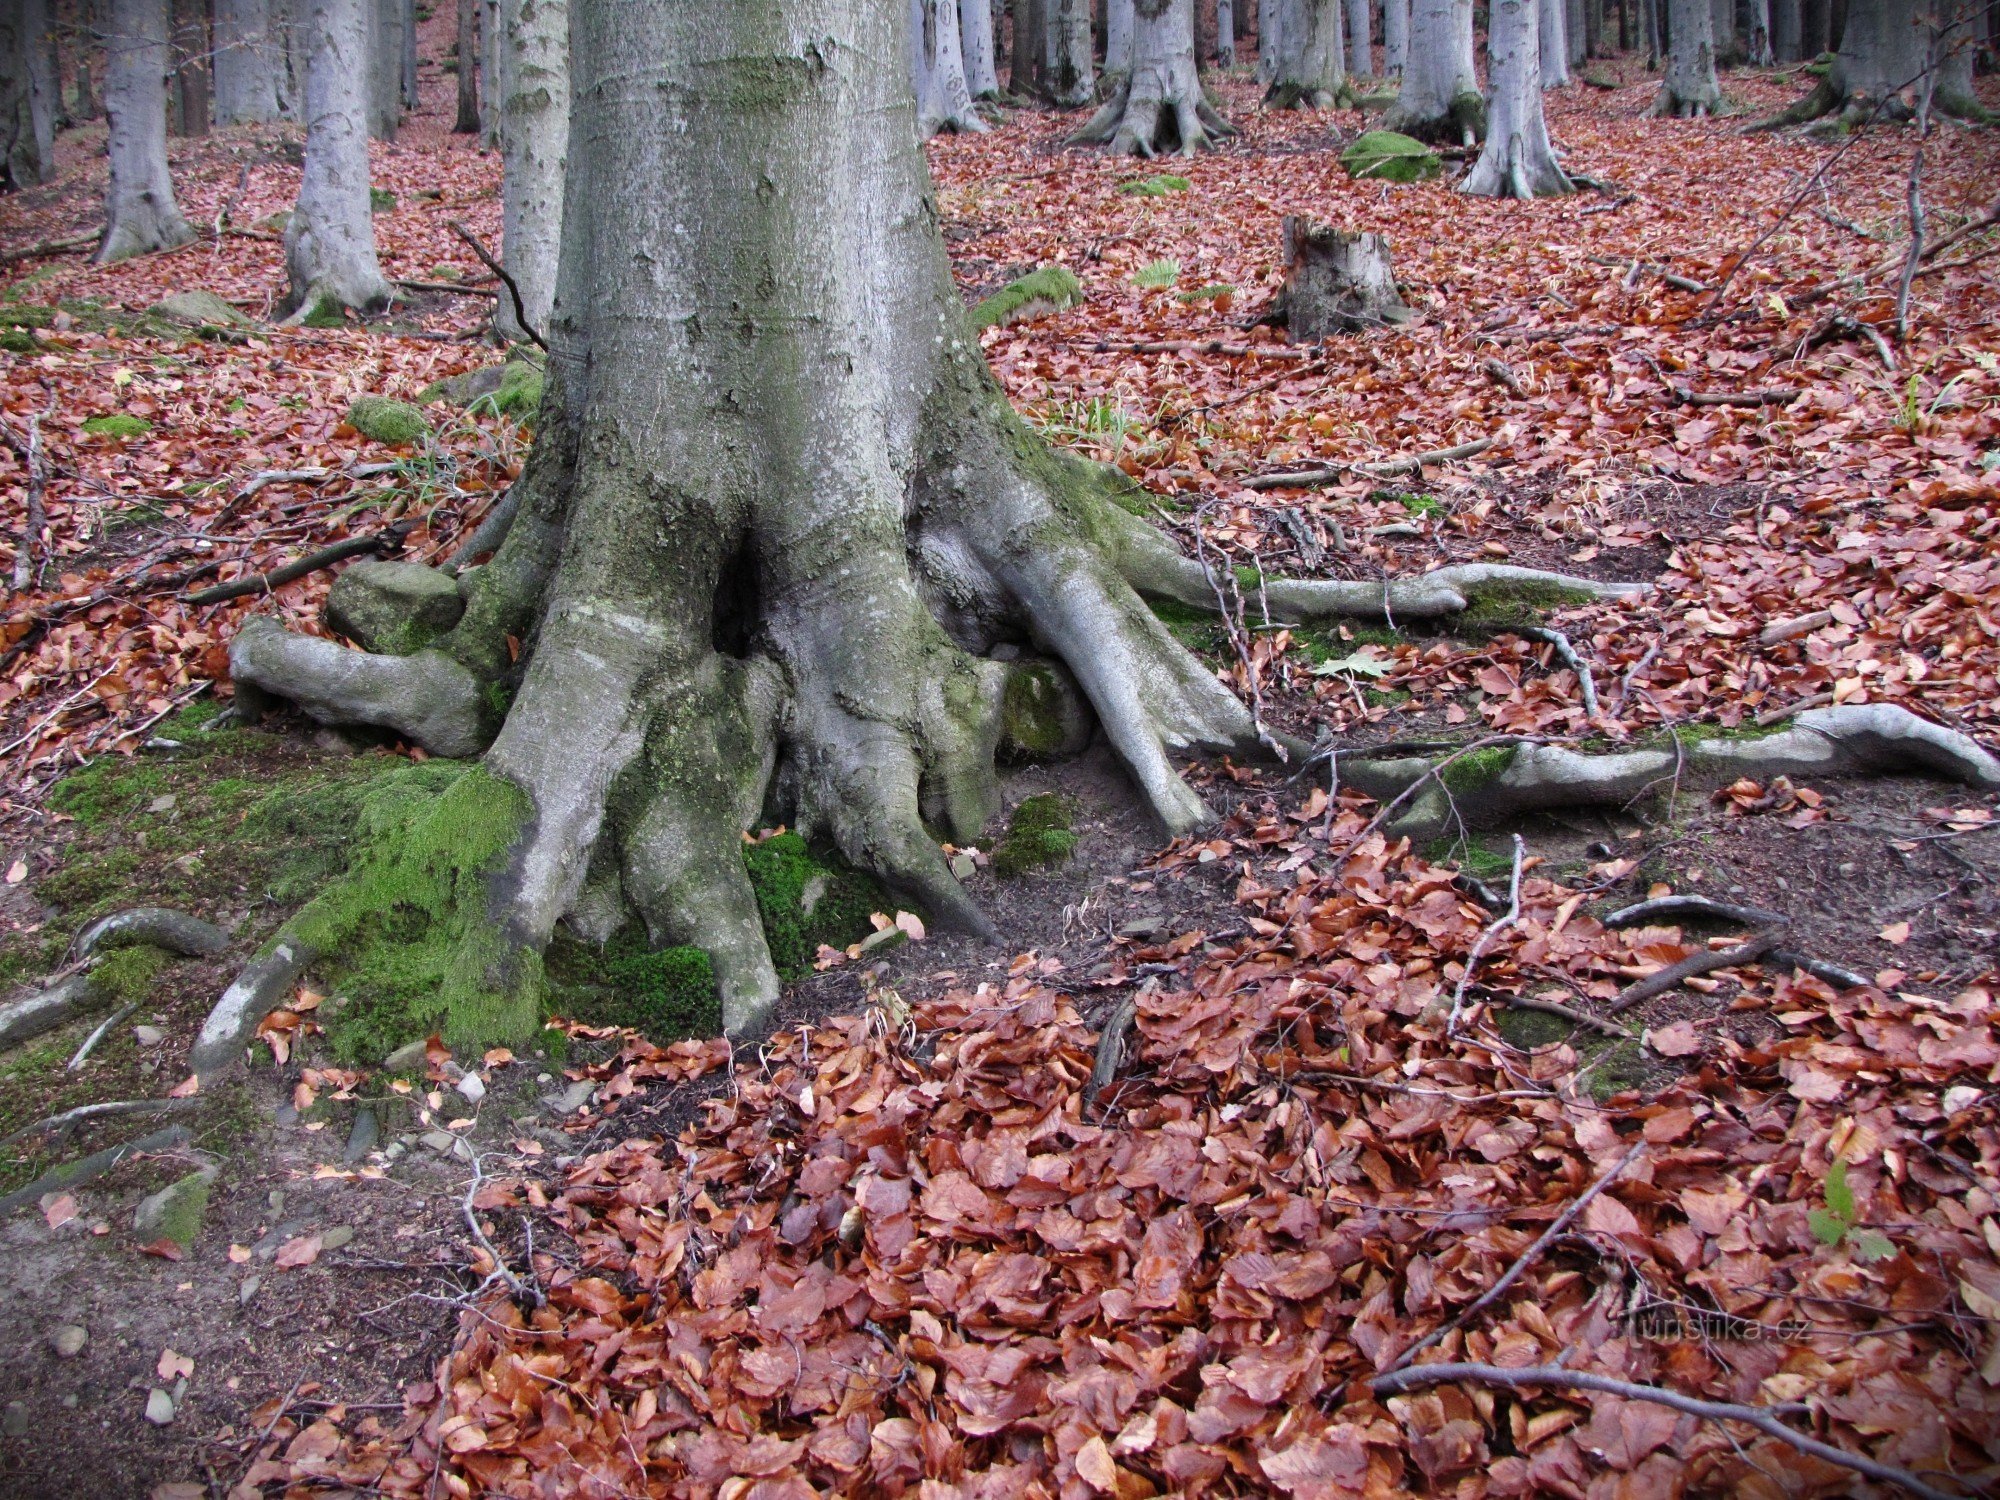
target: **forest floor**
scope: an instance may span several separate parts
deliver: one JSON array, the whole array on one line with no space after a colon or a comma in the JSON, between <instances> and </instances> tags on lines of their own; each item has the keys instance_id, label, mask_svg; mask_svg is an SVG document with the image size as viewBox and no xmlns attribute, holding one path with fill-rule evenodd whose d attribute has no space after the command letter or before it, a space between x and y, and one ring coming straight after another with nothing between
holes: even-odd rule
<instances>
[{"instance_id":1,"label":"forest floor","mask_svg":"<svg viewBox=\"0 0 2000 1500\"><path fill-rule=\"evenodd\" d=\"M531 1494L1063 1493L1806 1495L1850 1493L1855 1475L1769 1436L1606 1392L1462 1382L1377 1398L1367 1384L1426 1333L1453 1325L1424 1357L1569 1368L1792 1413L1795 1427L1970 1495L2000 1484L2000 798L1921 778L1671 787L1625 811L1548 816L1418 849L1385 839L1356 794L1223 764L1190 769L1226 821L1163 850L1102 745L1072 762L1007 770L1007 806L1053 791L1078 807L1074 858L1017 880L972 876L1006 948L931 938L800 982L758 1043L658 1042L577 1026L559 1056L423 1057L396 1077L325 1054L308 990L267 1034L261 1067L183 1114L187 1137L0 1220L0 1493L10 1495ZM1145 167L1059 146L1076 119L1010 110L994 133L930 146L950 251L969 299L1052 261L1084 282L1082 307L984 335L997 374L1046 435L1132 472L1187 544L1273 571L1375 579L1451 560L1502 560L1654 585L1640 600L1546 613L1592 670L1603 711L1586 715L1577 674L1512 620L1295 632L1247 607L1247 651L1206 623L1172 622L1279 726L1352 745L1503 733L1616 743L1666 728L1739 733L1803 704L1893 702L2000 745L2000 229L1973 234L1920 266L1904 340L1893 329L1914 132L1885 128L1830 142L1643 117L1656 83L1629 59L1549 98L1557 145L1604 190L1528 205L1349 179L1334 158L1362 114L1266 114L1246 77L1218 85L1240 134L1212 156ZM210 607L184 596L411 517L403 556L445 556L517 472L529 437L511 417L431 407L433 434L395 451L343 423L356 395L402 396L499 358L476 338L493 289L449 222L498 241L498 159L453 135L438 27L425 31L424 110L374 158L385 269L431 288L368 328L269 327L297 166L280 131L175 142L175 181L198 244L104 270L77 254L14 256L0 310L11 328L0 419L46 454L47 549L0 619L0 964L10 985L47 972L91 917L140 902L189 907L230 933L229 950L138 975L134 1011L70 1071L95 1015L0 1058L0 1135L81 1103L167 1095L208 1005L254 946L339 866L357 792L410 757L281 719L256 730L211 728L230 632L252 611L316 632L330 573ZM1389 234L1414 323L1305 349L1248 322L1276 291L1286 213ZM1789 949L1860 972L1859 989L1748 961L1607 1018L1622 987L1740 929L1604 923L1616 907L1674 892L1780 912ZM0 203L0 256L92 226L103 184L100 126L64 135L58 182ZM1947 124L1923 148L1931 241L1987 212L2000 171L2000 136ZM128 1120L0 1146L0 1194L136 1130ZM1307 489L1246 486L1274 470L1381 463L1480 439L1475 458ZM138 1199L202 1167L217 1174L186 1244L133 1225ZM255 326L204 339L146 313L190 287L230 299ZM1588 1188L1612 1180L1493 1306L1466 1312ZM1746 116L1794 99L1808 78L1736 72L1725 85ZM1095 1092L1089 1075L1122 1003L1137 1014L1123 1066ZM0 529L22 532L26 469L0 450ZM1525 836L1518 919L1481 936L1508 906L1513 831Z\"/></svg>"}]
</instances>

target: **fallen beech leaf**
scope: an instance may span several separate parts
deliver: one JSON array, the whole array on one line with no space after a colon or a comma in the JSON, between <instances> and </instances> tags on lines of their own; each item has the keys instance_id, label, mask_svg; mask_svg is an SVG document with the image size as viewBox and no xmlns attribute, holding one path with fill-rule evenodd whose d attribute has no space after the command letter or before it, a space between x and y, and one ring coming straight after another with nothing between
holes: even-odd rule
<instances>
[{"instance_id":1,"label":"fallen beech leaf","mask_svg":"<svg viewBox=\"0 0 2000 1500\"><path fill-rule=\"evenodd\" d=\"M1665 1057L1681 1057L1693 1055L1701 1051L1702 1043L1699 1033L1692 1022L1684 1020L1659 1028L1649 1028L1644 1036L1645 1044Z\"/></svg>"},{"instance_id":2,"label":"fallen beech leaf","mask_svg":"<svg viewBox=\"0 0 2000 1500\"><path fill-rule=\"evenodd\" d=\"M283 1244L276 1253L274 1264L279 1269L292 1269L310 1265L316 1261L322 1248L322 1237L317 1232L293 1238Z\"/></svg>"},{"instance_id":3,"label":"fallen beech leaf","mask_svg":"<svg viewBox=\"0 0 2000 1500\"><path fill-rule=\"evenodd\" d=\"M175 1262L183 1260L185 1255L183 1248L171 1238L163 1237L139 1247L140 1253Z\"/></svg>"},{"instance_id":4,"label":"fallen beech leaf","mask_svg":"<svg viewBox=\"0 0 2000 1500\"><path fill-rule=\"evenodd\" d=\"M24 859L16 859L7 870L6 877L7 884L14 885L20 884L26 877L28 873L28 865Z\"/></svg>"},{"instance_id":5,"label":"fallen beech leaf","mask_svg":"<svg viewBox=\"0 0 2000 1500\"><path fill-rule=\"evenodd\" d=\"M53 1230L78 1217L78 1208L73 1195L66 1192L45 1196L40 1202L48 1227Z\"/></svg>"},{"instance_id":6,"label":"fallen beech leaf","mask_svg":"<svg viewBox=\"0 0 2000 1500\"><path fill-rule=\"evenodd\" d=\"M1906 920L1900 920L1882 928L1878 935L1883 941L1899 946L1908 941L1911 934L1911 924Z\"/></svg>"},{"instance_id":7,"label":"fallen beech leaf","mask_svg":"<svg viewBox=\"0 0 2000 1500\"><path fill-rule=\"evenodd\" d=\"M199 1075L191 1075L186 1079L169 1091L169 1097L176 1098L182 1098L194 1096L198 1093L200 1084Z\"/></svg>"},{"instance_id":8,"label":"fallen beech leaf","mask_svg":"<svg viewBox=\"0 0 2000 1500\"><path fill-rule=\"evenodd\" d=\"M1075 1460L1076 1473L1090 1486L1101 1493L1112 1493L1117 1487L1118 1471L1107 1445L1101 1435L1091 1437L1077 1453Z\"/></svg>"},{"instance_id":9,"label":"fallen beech leaf","mask_svg":"<svg viewBox=\"0 0 2000 1500\"><path fill-rule=\"evenodd\" d=\"M156 1366L156 1372L159 1379L168 1382L185 1377L191 1377L195 1367L193 1359L177 1352L169 1346L161 1350Z\"/></svg>"}]
</instances>

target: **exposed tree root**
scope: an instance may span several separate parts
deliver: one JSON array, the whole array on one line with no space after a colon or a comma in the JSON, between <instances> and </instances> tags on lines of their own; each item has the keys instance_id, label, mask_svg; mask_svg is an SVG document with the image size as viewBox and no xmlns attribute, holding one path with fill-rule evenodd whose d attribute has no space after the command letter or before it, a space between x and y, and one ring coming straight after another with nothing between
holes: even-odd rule
<instances>
[{"instance_id":1,"label":"exposed tree root","mask_svg":"<svg viewBox=\"0 0 2000 1500\"><path fill-rule=\"evenodd\" d=\"M1172 151L1188 157L1237 132L1210 104L1190 66L1187 78L1164 77L1154 72L1136 72L1120 79L1114 92L1084 127L1067 140L1072 145L1107 145L1113 152L1149 158Z\"/></svg>"}]
</instances>

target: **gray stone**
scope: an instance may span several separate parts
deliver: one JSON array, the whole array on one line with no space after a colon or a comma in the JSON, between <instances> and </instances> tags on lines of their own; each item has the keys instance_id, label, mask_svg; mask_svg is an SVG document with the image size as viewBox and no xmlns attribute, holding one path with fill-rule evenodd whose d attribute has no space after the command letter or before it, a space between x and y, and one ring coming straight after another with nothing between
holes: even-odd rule
<instances>
[{"instance_id":1,"label":"gray stone","mask_svg":"<svg viewBox=\"0 0 2000 1500\"><path fill-rule=\"evenodd\" d=\"M334 1250L345 1246L355 1238L355 1232L351 1226L337 1225L324 1231L321 1236L321 1247L323 1251Z\"/></svg>"},{"instance_id":2,"label":"gray stone","mask_svg":"<svg viewBox=\"0 0 2000 1500\"><path fill-rule=\"evenodd\" d=\"M424 1146L438 1154L445 1155L454 1153L461 1144L459 1137L441 1130L432 1130L424 1133L421 1139Z\"/></svg>"},{"instance_id":3,"label":"gray stone","mask_svg":"<svg viewBox=\"0 0 2000 1500\"><path fill-rule=\"evenodd\" d=\"M298 1124L300 1119L299 1110L288 1100L279 1104L274 1113L275 1123L281 1126L290 1126Z\"/></svg>"},{"instance_id":4,"label":"gray stone","mask_svg":"<svg viewBox=\"0 0 2000 1500\"><path fill-rule=\"evenodd\" d=\"M144 1413L147 1421L162 1428L175 1420L175 1406L172 1396L164 1389L153 1387L148 1394Z\"/></svg>"},{"instance_id":5,"label":"gray stone","mask_svg":"<svg viewBox=\"0 0 2000 1500\"><path fill-rule=\"evenodd\" d=\"M391 1073L424 1072L427 1061L427 1042L421 1039L407 1043L393 1051L384 1058L381 1065L385 1072Z\"/></svg>"},{"instance_id":6,"label":"gray stone","mask_svg":"<svg viewBox=\"0 0 2000 1500\"><path fill-rule=\"evenodd\" d=\"M261 1286L261 1275L252 1274L246 1277L239 1287L239 1305L246 1305L255 1295Z\"/></svg>"},{"instance_id":7,"label":"gray stone","mask_svg":"<svg viewBox=\"0 0 2000 1500\"><path fill-rule=\"evenodd\" d=\"M253 320L215 293L204 290L191 290L172 294L149 309L155 316L191 327L253 327Z\"/></svg>"},{"instance_id":8,"label":"gray stone","mask_svg":"<svg viewBox=\"0 0 2000 1500\"><path fill-rule=\"evenodd\" d=\"M27 1434L30 1424L28 1409L24 1402L14 1401L8 1403L0 1417L0 1434L10 1438L20 1438Z\"/></svg>"},{"instance_id":9,"label":"gray stone","mask_svg":"<svg viewBox=\"0 0 2000 1500\"><path fill-rule=\"evenodd\" d=\"M363 1160L378 1144L380 1133L379 1123L374 1109L364 1106L357 1110L344 1155L345 1160L349 1165Z\"/></svg>"},{"instance_id":10,"label":"gray stone","mask_svg":"<svg viewBox=\"0 0 2000 1500\"><path fill-rule=\"evenodd\" d=\"M67 1359L76 1357L88 1343L88 1332L83 1326L75 1324L60 1324L52 1331L49 1342L57 1356Z\"/></svg>"},{"instance_id":11,"label":"gray stone","mask_svg":"<svg viewBox=\"0 0 2000 1500\"><path fill-rule=\"evenodd\" d=\"M162 1029L149 1025L139 1025L134 1028L134 1038L141 1047L151 1048L157 1046L164 1040L165 1034Z\"/></svg>"},{"instance_id":12,"label":"gray stone","mask_svg":"<svg viewBox=\"0 0 2000 1500\"><path fill-rule=\"evenodd\" d=\"M548 1101L548 1106L552 1112L563 1115L573 1113L585 1105L595 1092L596 1084L590 1080L582 1080L573 1083L560 1095Z\"/></svg>"},{"instance_id":13,"label":"gray stone","mask_svg":"<svg viewBox=\"0 0 2000 1500\"><path fill-rule=\"evenodd\" d=\"M206 1165L143 1199L134 1212L133 1229L138 1235L170 1238L186 1248L199 1233L208 1205L210 1185L218 1173L215 1167Z\"/></svg>"},{"instance_id":14,"label":"gray stone","mask_svg":"<svg viewBox=\"0 0 2000 1500\"><path fill-rule=\"evenodd\" d=\"M350 565L334 582L325 601L325 621L328 627L370 652L399 656L413 654L450 630L457 622L465 607L454 580L441 572L416 563L370 560Z\"/></svg>"},{"instance_id":15,"label":"gray stone","mask_svg":"<svg viewBox=\"0 0 2000 1500\"><path fill-rule=\"evenodd\" d=\"M1157 938L1166 932L1167 923L1162 916L1155 914L1146 914L1126 922L1117 929L1118 936L1135 939L1148 940Z\"/></svg>"}]
</instances>

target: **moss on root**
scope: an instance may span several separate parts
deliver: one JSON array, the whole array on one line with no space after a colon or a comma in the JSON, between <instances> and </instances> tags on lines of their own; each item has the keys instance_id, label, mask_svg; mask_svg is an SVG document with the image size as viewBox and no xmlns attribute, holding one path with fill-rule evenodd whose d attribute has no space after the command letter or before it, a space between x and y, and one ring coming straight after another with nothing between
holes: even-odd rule
<instances>
[{"instance_id":1,"label":"moss on root","mask_svg":"<svg viewBox=\"0 0 2000 1500\"><path fill-rule=\"evenodd\" d=\"M1510 745L1500 745L1467 752L1443 766L1437 776L1447 790L1455 794L1471 793L1487 785L1504 773L1511 764L1517 748Z\"/></svg>"},{"instance_id":2,"label":"moss on root","mask_svg":"<svg viewBox=\"0 0 2000 1500\"><path fill-rule=\"evenodd\" d=\"M151 992L155 979L170 960L170 954L157 947L140 944L114 949L105 955L91 971L89 984L92 996L107 1005L141 1002Z\"/></svg>"},{"instance_id":3,"label":"moss on root","mask_svg":"<svg viewBox=\"0 0 2000 1500\"><path fill-rule=\"evenodd\" d=\"M720 1003L712 962L704 950L686 945L651 950L642 927L632 922L601 947L564 934L551 943L546 957L551 1006L562 1014L590 1024L632 1027L661 1042L692 1035L712 1035L721 1029Z\"/></svg>"},{"instance_id":4,"label":"moss on root","mask_svg":"<svg viewBox=\"0 0 2000 1500\"><path fill-rule=\"evenodd\" d=\"M1074 800L1051 792L1027 798L1015 809L1007 833L992 854L992 868L1001 877L1010 878L1065 861L1072 856L1078 841L1072 826L1080 810Z\"/></svg>"},{"instance_id":5,"label":"moss on root","mask_svg":"<svg viewBox=\"0 0 2000 1500\"><path fill-rule=\"evenodd\" d=\"M1466 609L1457 617L1453 628L1466 632L1498 633L1540 624L1549 613L1591 602L1594 597L1586 591L1557 584L1535 581L1508 581L1479 585L1468 592Z\"/></svg>"},{"instance_id":6,"label":"moss on root","mask_svg":"<svg viewBox=\"0 0 2000 1500\"><path fill-rule=\"evenodd\" d=\"M881 887L865 874L816 856L798 834L785 833L744 846L745 868L758 908L774 967L782 978L795 979L810 974L820 946L845 947L871 932L870 914L887 909L888 901Z\"/></svg>"}]
</instances>

